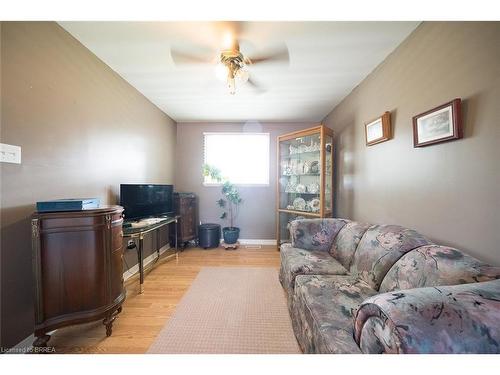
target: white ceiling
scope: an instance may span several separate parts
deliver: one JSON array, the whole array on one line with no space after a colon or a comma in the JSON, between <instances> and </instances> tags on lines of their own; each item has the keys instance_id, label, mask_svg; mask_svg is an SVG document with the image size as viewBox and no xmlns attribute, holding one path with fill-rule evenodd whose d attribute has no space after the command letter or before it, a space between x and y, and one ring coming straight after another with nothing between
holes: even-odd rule
<instances>
[{"instance_id":1,"label":"white ceiling","mask_svg":"<svg viewBox=\"0 0 500 375\"><path fill-rule=\"evenodd\" d=\"M288 48L290 59L289 64L273 62L250 66L250 75L267 90L260 94L247 85L237 88L236 96L229 95L224 84L215 78L213 64L174 65L170 53L170 47L209 58L215 58L222 43L223 37L221 30L229 24L218 22L59 22L65 29L139 91L177 122L198 121L321 121L334 107L402 42L417 26L419 22L240 22L231 24L238 28L241 51L244 55L263 53L284 42Z\"/></svg>"}]
</instances>

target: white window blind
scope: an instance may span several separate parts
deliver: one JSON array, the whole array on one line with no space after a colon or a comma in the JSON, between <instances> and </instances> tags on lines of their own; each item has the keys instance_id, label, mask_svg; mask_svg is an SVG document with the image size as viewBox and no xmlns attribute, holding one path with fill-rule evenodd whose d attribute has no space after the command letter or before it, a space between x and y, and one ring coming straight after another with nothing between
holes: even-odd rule
<instances>
[{"instance_id":1,"label":"white window blind","mask_svg":"<svg viewBox=\"0 0 500 375\"><path fill-rule=\"evenodd\" d=\"M223 177L228 178L233 184L248 185L269 185L269 152L270 142L269 133L204 133L204 147L205 163L220 170ZM210 184L214 183L209 177L205 177L204 184Z\"/></svg>"}]
</instances>

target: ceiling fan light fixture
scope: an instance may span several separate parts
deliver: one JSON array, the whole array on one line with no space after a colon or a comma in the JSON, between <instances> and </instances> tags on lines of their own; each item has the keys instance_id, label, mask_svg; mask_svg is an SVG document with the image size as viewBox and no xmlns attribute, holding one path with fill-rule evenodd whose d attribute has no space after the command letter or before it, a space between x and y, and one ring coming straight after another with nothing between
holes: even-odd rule
<instances>
[{"instance_id":1,"label":"ceiling fan light fixture","mask_svg":"<svg viewBox=\"0 0 500 375\"><path fill-rule=\"evenodd\" d=\"M251 58L242 54L239 41L236 34L228 30L223 34L222 47L214 58L209 61L204 57L187 54L181 51L170 50L172 58L176 64L193 63L199 64L200 62L213 64L214 72L217 79L224 82L230 94L235 95L236 87L247 83L251 88L255 89L259 92L265 91L257 84L253 78L250 78L249 66L265 62L280 61L289 61L289 53L286 45L268 52L267 54L255 56Z\"/></svg>"}]
</instances>

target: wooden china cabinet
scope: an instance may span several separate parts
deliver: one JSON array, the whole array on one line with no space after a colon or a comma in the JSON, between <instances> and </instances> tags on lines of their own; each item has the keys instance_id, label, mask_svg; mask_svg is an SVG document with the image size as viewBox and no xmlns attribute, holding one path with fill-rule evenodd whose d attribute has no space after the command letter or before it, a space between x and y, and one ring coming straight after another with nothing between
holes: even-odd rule
<instances>
[{"instance_id":1,"label":"wooden china cabinet","mask_svg":"<svg viewBox=\"0 0 500 375\"><path fill-rule=\"evenodd\" d=\"M289 225L291 221L301 218L323 218L332 216L333 208L333 133L331 129L322 125L279 136L277 142L277 240L278 248L283 243L290 242Z\"/></svg>"},{"instance_id":2,"label":"wooden china cabinet","mask_svg":"<svg viewBox=\"0 0 500 375\"><path fill-rule=\"evenodd\" d=\"M35 340L33 347L45 347L50 337L48 333L53 330L71 325L84 323L102 319L108 337L112 332L112 324L122 307L126 294L123 282L123 267L122 263L123 253L122 238L123 208L119 206L109 206L96 209L78 211L35 213L32 218L32 236L33 264L35 287Z\"/></svg>"}]
</instances>

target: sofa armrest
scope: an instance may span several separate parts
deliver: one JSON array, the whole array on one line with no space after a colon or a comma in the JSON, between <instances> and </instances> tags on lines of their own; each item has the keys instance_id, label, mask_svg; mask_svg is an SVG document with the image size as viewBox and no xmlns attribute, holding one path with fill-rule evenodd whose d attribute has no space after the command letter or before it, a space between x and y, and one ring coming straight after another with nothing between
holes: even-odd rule
<instances>
[{"instance_id":1,"label":"sofa armrest","mask_svg":"<svg viewBox=\"0 0 500 375\"><path fill-rule=\"evenodd\" d=\"M326 218L324 219L303 219L295 220L290 223L290 236L293 247L308 250L330 251L334 239L338 233L348 221L344 219Z\"/></svg>"},{"instance_id":2,"label":"sofa armrest","mask_svg":"<svg viewBox=\"0 0 500 375\"><path fill-rule=\"evenodd\" d=\"M356 342L364 353L500 353L500 280L486 282L448 286L419 288L381 294L365 300L358 309L354 323L354 334Z\"/></svg>"}]
</instances>

